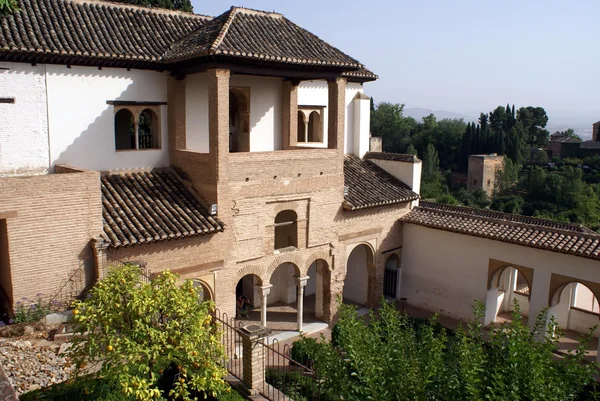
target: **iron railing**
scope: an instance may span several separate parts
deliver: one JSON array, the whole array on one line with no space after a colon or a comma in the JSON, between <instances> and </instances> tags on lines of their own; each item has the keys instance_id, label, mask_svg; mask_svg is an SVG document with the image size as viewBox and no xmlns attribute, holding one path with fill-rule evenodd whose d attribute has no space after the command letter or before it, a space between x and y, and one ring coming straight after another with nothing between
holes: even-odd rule
<instances>
[{"instance_id":1,"label":"iron railing","mask_svg":"<svg viewBox=\"0 0 600 401\"><path fill-rule=\"evenodd\" d=\"M272 401L285 401L289 400L298 401L329 401L329 397L322 393L320 384L317 376L314 371L310 368L311 361L306 361L307 367L291 357L291 347L287 344L282 345L276 340L270 345L263 343L259 343L256 345L264 347L263 368L265 372L265 380L260 391L262 395Z\"/></svg>"},{"instance_id":2,"label":"iron railing","mask_svg":"<svg viewBox=\"0 0 600 401\"><path fill-rule=\"evenodd\" d=\"M235 318L230 318L227 313L221 313L220 310L216 309L213 317L222 327L221 340L225 350L225 358L220 362L229 372L233 376L242 381L243 381L243 349L242 338L239 332L242 322L236 322Z\"/></svg>"}]
</instances>

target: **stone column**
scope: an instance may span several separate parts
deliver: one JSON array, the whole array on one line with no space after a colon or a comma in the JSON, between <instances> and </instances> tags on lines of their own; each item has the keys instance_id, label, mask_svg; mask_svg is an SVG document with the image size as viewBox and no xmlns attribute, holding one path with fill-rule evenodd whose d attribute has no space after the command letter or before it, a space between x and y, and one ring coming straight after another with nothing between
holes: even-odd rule
<instances>
[{"instance_id":1,"label":"stone column","mask_svg":"<svg viewBox=\"0 0 600 401\"><path fill-rule=\"evenodd\" d=\"M299 277L295 277L297 288L297 330L302 333L303 325L303 306L304 288L307 284L309 278L308 276L304 277Z\"/></svg>"},{"instance_id":2,"label":"stone column","mask_svg":"<svg viewBox=\"0 0 600 401\"><path fill-rule=\"evenodd\" d=\"M298 89L299 81L284 80L282 88L282 149L286 150L297 145L298 115Z\"/></svg>"},{"instance_id":3,"label":"stone column","mask_svg":"<svg viewBox=\"0 0 600 401\"><path fill-rule=\"evenodd\" d=\"M328 108L328 149L337 149L339 155L344 155L344 149L345 114L346 108L345 102L346 82L346 78L339 77L328 82L328 93L329 97Z\"/></svg>"},{"instance_id":4,"label":"stone column","mask_svg":"<svg viewBox=\"0 0 600 401\"><path fill-rule=\"evenodd\" d=\"M246 334L243 330L239 332L242 338L243 356L243 382L246 392L250 395L254 395L258 394L263 385L265 378L264 347L261 343L265 340L259 335Z\"/></svg>"},{"instance_id":5,"label":"stone column","mask_svg":"<svg viewBox=\"0 0 600 401\"><path fill-rule=\"evenodd\" d=\"M267 327L267 299L271 289L274 286L270 284L263 286L259 286L260 291L261 303L261 324L263 327Z\"/></svg>"}]
</instances>

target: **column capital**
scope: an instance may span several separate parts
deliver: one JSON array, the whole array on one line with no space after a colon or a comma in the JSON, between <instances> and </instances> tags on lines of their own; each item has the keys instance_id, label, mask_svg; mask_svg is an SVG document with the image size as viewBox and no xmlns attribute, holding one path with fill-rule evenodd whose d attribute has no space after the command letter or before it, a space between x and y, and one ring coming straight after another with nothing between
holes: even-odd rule
<instances>
[{"instance_id":1,"label":"column capital","mask_svg":"<svg viewBox=\"0 0 600 401\"><path fill-rule=\"evenodd\" d=\"M273 286L272 284L269 284L261 286L257 285L257 286L260 290L261 294L261 296L266 296L270 294L271 289Z\"/></svg>"},{"instance_id":2,"label":"column capital","mask_svg":"<svg viewBox=\"0 0 600 401\"><path fill-rule=\"evenodd\" d=\"M310 277L308 276L302 277L298 276L294 276L296 284L299 287L305 287Z\"/></svg>"}]
</instances>

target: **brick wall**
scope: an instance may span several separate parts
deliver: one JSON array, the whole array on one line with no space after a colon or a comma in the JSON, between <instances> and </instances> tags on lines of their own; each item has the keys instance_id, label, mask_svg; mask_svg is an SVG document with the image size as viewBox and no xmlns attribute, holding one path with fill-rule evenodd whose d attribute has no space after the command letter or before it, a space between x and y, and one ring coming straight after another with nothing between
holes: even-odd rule
<instances>
[{"instance_id":1,"label":"brick wall","mask_svg":"<svg viewBox=\"0 0 600 401\"><path fill-rule=\"evenodd\" d=\"M13 299L18 300L22 297L34 297L38 292L42 292L47 296L54 295L72 273L85 263L87 266L94 264L89 243L91 239L100 235L102 228L102 214L99 173L93 172L84 173L58 174L24 177L0 178L0 216L5 215L8 242Z\"/></svg>"}]
</instances>

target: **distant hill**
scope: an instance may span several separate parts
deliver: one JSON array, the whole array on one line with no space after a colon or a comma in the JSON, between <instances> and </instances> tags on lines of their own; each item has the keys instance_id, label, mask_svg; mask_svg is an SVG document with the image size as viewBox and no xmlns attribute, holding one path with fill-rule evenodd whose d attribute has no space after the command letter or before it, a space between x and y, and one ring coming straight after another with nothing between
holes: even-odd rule
<instances>
[{"instance_id":1,"label":"distant hill","mask_svg":"<svg viewBox=\"0 0 600 401\"><path fill-rule=\"evenodd\" d=\"M406 116L411 117L420 122L424 116L425 117L431 114L434 114L438 120L445 119L463 119L467 122L473 121L477 121L477 117L465 115L460 113L441 110L434 110L422 108L405 108L403 114Z\"/></svg>"}]
</instances>

